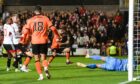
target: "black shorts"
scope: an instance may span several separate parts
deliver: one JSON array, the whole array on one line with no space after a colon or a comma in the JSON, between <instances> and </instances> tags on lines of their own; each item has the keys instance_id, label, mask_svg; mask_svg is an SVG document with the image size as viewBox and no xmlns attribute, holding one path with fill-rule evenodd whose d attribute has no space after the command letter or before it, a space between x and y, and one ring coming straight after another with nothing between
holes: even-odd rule
<instances>
[{"instance_id":1,"label":"black shorts","mask_svg":"<svg viewBox=\"0 0 140 84\"><path fill-rule=\"evenodd\" d=\"M33 54L47 54L48 49L47 44L32 44L32 50Z\"/></svg>"},{"instance_id":2,"label":"black shorts","mask_svg":"<svg viewBox=\"0 0 140 84\"><path fill-rule=\"evenodd\" d=\"M14 45L10 44L3 44L3 45L7 52L9 52L11 50L15 50Z\"/></svg>"},{"instance_id":3,"label":"black shorts","mask_svg":"<svg viewBox=\"0 0 140 84\"><path fill-rule=\"evenodd\" d=\"M20 44L18 44L18 48L23 52L21 53L24 53L28 51L28 46Z\"/></svg>"},{"instance_id":4,"label":"black shorts","mask_svg":"<svg viewBox=\"0 0 140 84\"><path fill-rule=\"evenodd\" d=\"M52 52L55 52L56 50L56 53L60 53L61 54L64 50L66 48L56 48L52 49Z\"/></svg>"},{"instance_id":5,"label":"black shorts","mask_svg":"<svg viewBox=\"0 0 140 84\"><path fill-rule=\"evenodd\" d=\"M19 44L14 44L15 50L21 49L19 47Z\"/></svg>"}]
</instances>

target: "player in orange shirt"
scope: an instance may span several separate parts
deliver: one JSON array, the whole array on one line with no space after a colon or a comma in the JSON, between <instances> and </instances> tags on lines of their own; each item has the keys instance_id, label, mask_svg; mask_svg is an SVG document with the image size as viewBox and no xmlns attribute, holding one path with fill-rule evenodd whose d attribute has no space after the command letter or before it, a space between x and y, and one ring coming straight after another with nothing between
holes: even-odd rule
<instances>
[{"instance_id":1,"label":"player in orange shirt","mask_svg":"<svg viewBox=\"0 0 140 84\"><path fill-rule=\"evenodd\" d=\"M72 62L70 60L70 36L66 35L64 35L64 31L63 33L61 28L59 31L59 33L62 39L59 39L59 37L55 35L53 37L52 46L51 47L52 51L52 55L49 59L48 64L50 64L53 60L55 57L57 53L62 53L63 51L66 55L66 64L72 64Z\"/></svg>"},{"instance_id":2,"label":"player in orange shirt","mask_svg":"<svg viewBox=\"0 0 140 84\"><path fill-rule=\"evenodd\" d=\"M32 60L33 55L29 48L28 47L28 43L29 45L30 37L28 33L27 35L27 31L29 34L28 28L27 30L27 25L25 24L22 29L22 33L19 43L19 47L22 52L23 53L27 56L21 68L21 71L25 72L29 72L28 71L27 67L30 62L31 58Z\"/></svg>"},{"instance_id":3,"label":"player in orange shirt","mask_svg":"<svg viewBox=\"0 0 140 84\"><path fill-rule=\"evenodd\" d=\"M42 8L40 6L36 6L34 11L35 15L35 16L31 18L27 21L27 27L29 32L30 30L31 39L32 47L32 51L34 55L36 63L35 61L35 63L36 69L39 75L39 79L37 80L42 80L44 79L41 68L40 59L41 57L42 63L43 68L44 66L44 70L48 79L50 79L50 75L48 69L48 63L46 59L47 50L48 36L48 29L51 29L53 32L55 36L56 34L59 38L59 35L56 29L52 24L52 23L49 19L48 17L41 15Z\"/></svg>"}]
</instances>

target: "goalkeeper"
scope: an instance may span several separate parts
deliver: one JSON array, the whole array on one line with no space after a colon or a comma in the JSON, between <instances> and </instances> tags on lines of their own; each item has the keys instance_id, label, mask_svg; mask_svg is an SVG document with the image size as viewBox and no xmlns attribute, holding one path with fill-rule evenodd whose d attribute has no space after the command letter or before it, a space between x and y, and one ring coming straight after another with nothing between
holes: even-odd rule
<instances>
[{"instance_id":1,"label":"goalkeeper","mask_svg":"<svg viewBox=\"0 0 140 84\"><path fill-rule=\"evenodd\" d=\"M108 56L108 57L101 56L97 55L92 55L94 56L86 56L86 58L90 58L94 60L101 60L105 62L106 63L100 64L88 64L88 65L78 62L77 61L77 66L82 67L84 67L92 69L99 68L110 71L127 71L128 69L127 70L128 65L127 67L128 61L128 59L120 59ZM140 60L139 62L134 62L134 70L136 67L136 63L140 64Z\"/></svg>"}]
</instances>

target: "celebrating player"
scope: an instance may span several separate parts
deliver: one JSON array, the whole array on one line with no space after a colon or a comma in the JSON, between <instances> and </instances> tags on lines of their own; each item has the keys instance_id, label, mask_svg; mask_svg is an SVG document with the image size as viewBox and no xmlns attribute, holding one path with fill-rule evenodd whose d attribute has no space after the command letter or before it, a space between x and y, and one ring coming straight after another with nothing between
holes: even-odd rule
<instances>
[{"instance_id":1,"label":"celebrating player","mask_svg":"<svg viewBox=\"0 0 140 84\"><path fill-rule=\"evenodd\" d=\"M13 43L14 30L12 26L11 27L12 21L11 17L7 17L6 22L6 24L4 24L4 36L3 45L6 50L8 54L7 67L7 71L11 70L10 69L11 62L11 58L14 57L15 58L14 61L17 61L16 56L14 51L15 49ZM17 67L18 69L18 66L15 66L16 69L15 70L16 73L18 71Z\"/></svg>"},{"instance_id":2,"label":"celebrating player","mask_svg":"<svg viewBox=\"0 0 140 84\"><path fill-rule=\"evenodd\" d=\"M22 59L21 52L19 48L19 44L18 46L20 37L19 26L19 22L20 20L17 15L13 15L12 18L13 22L12 26L14 30L13 44L14 44L16 56L17 58L17 62L16 60L17 63L14 63L14 66L18 66L18 62L19 62L19 65L21 68L22 64Z\"/></svg>"},{"instance_id":3,"label":"celebrating player","mask_svg":"<svg viewBox=\"0 0 140 84\"><path fill-rule=\"evenodd\" d=\"M55 57L57 53L62 53L63 51L66 55L66 64L71 64L72 62L70 60L70 42L71 38L70 40L71 37L68 35L64 34L63 30L61 29L60 28L59 33L62 39L58 39L60 38L58 36L54 35L51 48L52 50L52 54L53 54L49 59L49 64L52 62Z\"/></svg>"},{"instance_id":4,"label":"celebrating player","mask_svg":"<svg viewBox=\"0 0 140 84\"><path fill-rule=\"evenodd\" d=\"M30 62L31 58L32 60L33 55L29 48L28 47L30 39L30 36L26 33L28 32L29 34L27 27L27 25L25 24L22 29L22 33L19 43L19 47L23 54L27 56L21 68L21 71L25 72L29 72L28 71L27 67Z\"/></svg>"},{"instance_id":5,"label":"celebrating player","mask_svg":"<svg viewBox=\"0 0 140 84\"><path fill-rule=\"evenodd\" d=\"M44 70L48 79L50 79L50 75L48 69L48 64L46 58L47 50L48 36L47 32L49 28L50 29L53 31L54 35L57 35L59 37L58 33L56 29L52 24L52 23L49 19L48 17L41 15L42 9L40 6L36 6L34 11L35 15L35 16L31 18L27 21L27 25L28 31L31 33L27 33L31 35L32 51L34 55L36 63L35 61L35 63L36 69L39 75L39 79L37 80L43 80L44 78L42 73L40 61L40 56L42 61L42 65L44 68Z\"/></svg>"},{"instance_id":6,"label":"celebrating player","mask_svg":"<svg viewBox=\"0 0 140 84\"><path fill-rule=\"evenodd\" d=\"M127 71L128 69L128 65L127 67L128 61L127 59L120 59L108 56L108 57L101 56L95 55L92 56L87 57L85 58L90 58L94 60L101 60L105 62L106 63L100 64L88 64L88 65L78 62L77 61L77 66L82 67L84 67L92 69L99 68L110 71ZM134 62L134 68L136 68L136 63L140 64L140 59L138 62Z\"/></svg>"}]
</instances>

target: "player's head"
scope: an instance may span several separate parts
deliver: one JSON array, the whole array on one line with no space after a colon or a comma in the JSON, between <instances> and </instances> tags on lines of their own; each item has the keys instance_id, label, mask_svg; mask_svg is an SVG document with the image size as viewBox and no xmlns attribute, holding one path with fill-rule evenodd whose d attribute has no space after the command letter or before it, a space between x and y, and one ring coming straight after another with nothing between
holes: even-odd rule
<instances>
[{"instance_id":1,"label":"player's head","mask_svg":"<svg viewBox=\"0 0 140 84\"><path fill-rule=\"evenodd\" d=\"M7 25L8 24L12 24L13 22L11 17L7 17L6 20Z\"/></svg>"},{"instance_id":2,"label":"player's head","mask_svg":"<svg viewBox=\"0 0 140 84\"><path fill-rule=\"evenodd\" d=\"M35 5L34 12L36 15L41 14L42 9L41 6L37 5L36 7Z\"/></svg>"},{"instance_id":3,"label":"player's head","mask_svg":"<svg viewBox=\"0 0 140 84\"><path fill-rule=\"evenodd\" d=\"M58 32L60 34L62 34L63 33L61 29L59 29Z\"/></svg>"},{"instance_id":4,"label":"player's head","mask_svg":"<svg viewBox=\"0 0 140 84\"><path fill-rule=\"evenodd\" d=\"M12 19L14 23L18 23L20 20L17 14L16 14L12 16Z\"/></svg>"}]
</instances>

